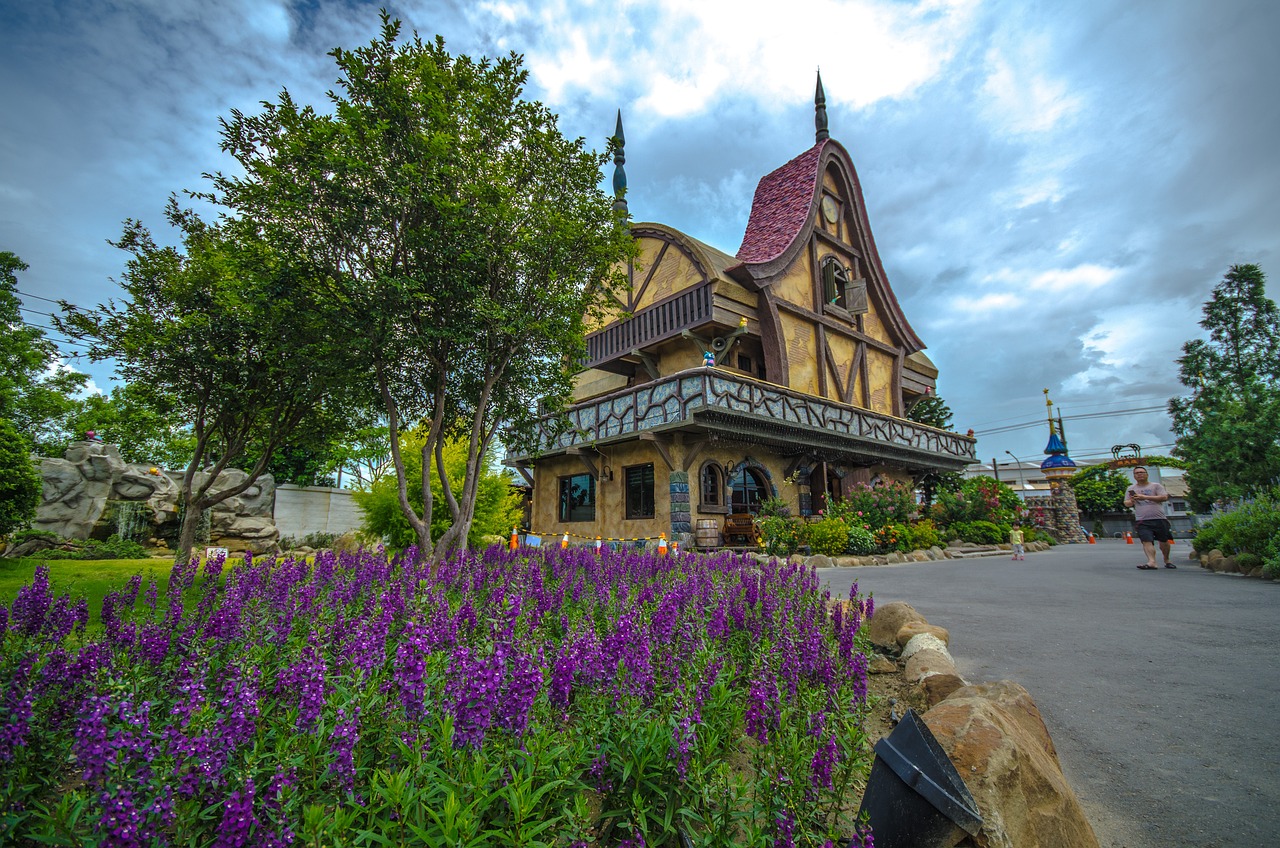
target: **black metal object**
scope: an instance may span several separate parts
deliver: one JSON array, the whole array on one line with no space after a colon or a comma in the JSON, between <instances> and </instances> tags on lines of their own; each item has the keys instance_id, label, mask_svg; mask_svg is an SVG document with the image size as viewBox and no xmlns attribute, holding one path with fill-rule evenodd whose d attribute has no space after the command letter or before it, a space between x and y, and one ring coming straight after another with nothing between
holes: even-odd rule
<instances>
[{"instance_id":1,"label":"black metal object","mask_svg":"<svg viewBox=\"0 0 1280 848\"><path fill-rule=\"evenodd\" d=\"M967 834L976 835L983 824L974 800L948 756L928 729L912 710L908 709L893 732L875 744L876 754L859 813L867 812L877 848L952 848Z\"/></svg>"}]
</instances>

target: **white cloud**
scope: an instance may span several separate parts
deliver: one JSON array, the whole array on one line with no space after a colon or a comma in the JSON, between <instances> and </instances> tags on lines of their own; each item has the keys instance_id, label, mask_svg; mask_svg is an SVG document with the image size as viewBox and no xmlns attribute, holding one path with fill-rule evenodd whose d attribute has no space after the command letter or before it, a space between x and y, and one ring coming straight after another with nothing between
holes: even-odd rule
<instances>
[{"instance_id":1,"label":"white cloud","mask_svg":"<svg viewBox=\"0 0 1280 848\"><path fill-rule=\"evenodd\" d=\"M1002 130L1012 134L1044 133L1058 128L1082 108L1082 98L1071 92L1065 81L1052 78L1041 66L1041 56L1047 52L1041 39L1028 37L1012 50L991 47L986 56L987 75L982 91L986 97L985 110L988 118Z\"/></svg>"}]
</instances>

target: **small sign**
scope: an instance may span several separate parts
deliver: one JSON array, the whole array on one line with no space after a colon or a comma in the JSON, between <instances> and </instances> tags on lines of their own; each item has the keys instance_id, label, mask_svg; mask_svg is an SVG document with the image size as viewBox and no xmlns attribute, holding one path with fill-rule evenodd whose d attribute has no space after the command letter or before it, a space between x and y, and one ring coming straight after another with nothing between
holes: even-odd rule
<instances>
[{"instance_id":1,"label":"small sign","mask_svg":"<svg viewBox=\"0 0 1280 848\"><path fill-rule=\"evenodd\" d=\"M207 547L205 551L205 558L206 562L218 557L220 557L225 561L229 554L228 548L222 547Z\"/></svg>"},{"instance_id":2,"label":"small sign","mask_svg":"<svg viewBox=\"0 0 1280 848\"><path fill-rule=\"evenodd\" d=\"M542 542L541 538L542 537L530 534L525 536L525 545L532 547L540 547Z\"/></svg>"}]
</instances>

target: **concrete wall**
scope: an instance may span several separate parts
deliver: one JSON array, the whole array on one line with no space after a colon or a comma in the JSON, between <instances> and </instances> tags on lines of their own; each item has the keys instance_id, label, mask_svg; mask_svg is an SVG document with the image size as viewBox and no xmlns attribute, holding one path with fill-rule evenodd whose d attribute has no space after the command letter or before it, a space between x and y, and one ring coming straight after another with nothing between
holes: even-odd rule
<instances>
[{"instance_id":1,"label":"concrete wall","mask_svg":"<svg viewBox=\"0 0 1280 848\"><path fill-rule=\"evenodd\" d=\"M341 534L358 529L361 523L362 515L355 503L350 490L324 487L301 487L289 484L276 487L275 498L274 519L281 537L291 537L299 539L314 533L326 533Z\"/></svg>"}]
</instances>

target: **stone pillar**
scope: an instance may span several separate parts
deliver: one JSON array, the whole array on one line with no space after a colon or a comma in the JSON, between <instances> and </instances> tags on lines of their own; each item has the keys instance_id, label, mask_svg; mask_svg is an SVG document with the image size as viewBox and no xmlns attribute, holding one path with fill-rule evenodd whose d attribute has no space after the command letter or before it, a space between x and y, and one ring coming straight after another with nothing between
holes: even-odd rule
<instances>
[{"instance_id":1,"label":"stone pillar","mask_svg":"<svg viewBox=\"0 0 1280 848\"><path fill-rule=\"evenodd\" d=\"M685 546L692 546L692 534L690 488L687 471L670 471L669 476L670 504L670 524L669 537Z\"/></svg>"},{"instance_id":2,"label":"stone pillar","mask_svg":"<svg viewBox=\"0 0 1280 848\"><path fill-rule=\"evenodd\" d=\"M1060 543L1082 542L1086 537L1080 522L1078 507L1073 488L1066 479L1055 479L1050 481L1052 512L1052 533Z\"/></svg>"}]
</instances>

